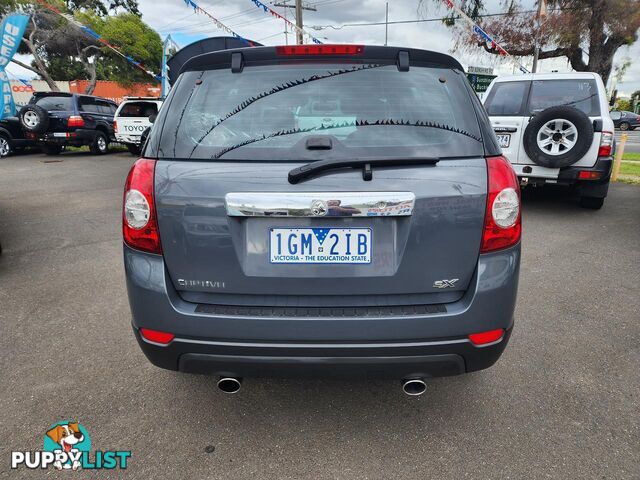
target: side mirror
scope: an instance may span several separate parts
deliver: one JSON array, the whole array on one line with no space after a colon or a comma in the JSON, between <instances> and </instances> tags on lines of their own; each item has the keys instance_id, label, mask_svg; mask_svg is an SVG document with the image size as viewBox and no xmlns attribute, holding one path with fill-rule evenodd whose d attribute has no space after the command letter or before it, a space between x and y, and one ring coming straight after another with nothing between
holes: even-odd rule
<instances>
[{"instance_id":1,"label":"side mirror","mask_svg":"<svg viewBox=\"0 0 640 480\"><path fill-rule=\"evenodd\" d=\"M157 117L157 114L153 114L149 116L148 119L152 124L154 123Z\"/></svg>"}]
</instances>

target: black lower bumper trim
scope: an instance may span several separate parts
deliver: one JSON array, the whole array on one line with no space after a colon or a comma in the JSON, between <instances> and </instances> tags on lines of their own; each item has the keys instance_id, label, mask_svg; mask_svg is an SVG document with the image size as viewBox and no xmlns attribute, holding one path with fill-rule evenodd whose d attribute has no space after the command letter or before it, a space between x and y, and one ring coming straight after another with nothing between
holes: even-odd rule
<instances>
[{"instance_id":1,"label":"black lower bumper trim","mask_svg":"<svg viewBox=\"0 0 640 480\"><path fill-rule=\"evenodd\" d=\"M511 330L507 330L502 340L495 344L479 348L466 341L420 342L409 343L352 345L346 344L327 345L287 344L269 345L234 343L211 343L197 340L185 341L175 340L167 346L160 346L148 343L141 338L138 329L133 329L142 350L149 360L158 367L186 372L236 377L323 378L408 378L449 376L488 368L499 359L509 339Z\"/></svg>"}]
</instances>

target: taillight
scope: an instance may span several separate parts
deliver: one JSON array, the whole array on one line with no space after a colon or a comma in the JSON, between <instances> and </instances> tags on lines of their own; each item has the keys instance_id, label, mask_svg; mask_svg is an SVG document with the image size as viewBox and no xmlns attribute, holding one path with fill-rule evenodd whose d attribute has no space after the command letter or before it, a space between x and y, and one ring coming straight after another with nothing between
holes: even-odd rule
<instances>
[{"instance_id":1,"label":"taillight","mask_svg":"<svg viewBox=\"0 0 640 480\"><path fill-rule=\"evenodd\" d=\"M361 55L364 51L364 46L360 45L337 45L323 44L321 45L300 45L282 46L276 47L276 51L277 55L286 56L323 55Z\"/></svg>"},{"instance_id":2,"label":"taillight","mask_svg":"<svg viewBox=\"0 0 640 480\"><path fill-rule=\"evenodd\" d=\"M603 131L601 135L601 139L598 154L599 157L606 157L611 156L612 150L613 140L614 136L612 132Z\"/></svg>"},{"instance_id":3,"label":"taillight","mask_svg":"<svg viewBox=\"0 0 640 480\"><path fill-rule=\"evenodd\" d=\"M118 128L117 121L114 121L114 132L117 133L118 133Z\"/></svg>"},{"instance_id":4,"label":"taillight","mask_svg":"<svg viewBox=\"0 0 640 480\"><path fill-rule=\"evenodd\" d=\"M68 117L67 124L68 127L83 127L85 124L83 117L78 115L72 115Z\"/></svg>"},{"instance_id":5,"label":"taillight","mask_svg":"<svg viewBox=\"0 0 640 480\"><path fill-rule=\"evenodd\" d=\"M487 202L483 235L481 246L481 253L486 253L506 248L516 244L520 241L521 231L520 192L516 175L508 160L502 156L487 158L488 183Z\"/></svg>"},{"instance_id":6,"label":"taillight","mask_svg":"<svg viewBox=\"0 0 640 480\"><path fill-rule=\"evenodd\" d=\"M476 346L481 346L489 344L496 342L502 338L504 334L504 329L499 329L484 332L476 333L468 335L469 340Z\"/></svg>"},{"instance_id":7,"label":"taillight","mask_svg":"<svg viewBox=\"0 0 640 480\"><path fill-rule=\"evenodd\" d=\"M134 163L128 175L125 186L123 208L123 237L126 244L132 248L158 254L162 253L155 209L154 196L154 184L155 160L141 158Z\"/></svg>"},{"instance_id":8,"label":"taillight","mask_svg":"<svg viewBox=\"0 0 640 480\"><path fill-rule=\"evenodd\" d=\"M169 344L173 340L175 336L171 333L158 331L144 328L139 329L141 335L145 340L165 346Z\"/></svg>"}]
</instances>

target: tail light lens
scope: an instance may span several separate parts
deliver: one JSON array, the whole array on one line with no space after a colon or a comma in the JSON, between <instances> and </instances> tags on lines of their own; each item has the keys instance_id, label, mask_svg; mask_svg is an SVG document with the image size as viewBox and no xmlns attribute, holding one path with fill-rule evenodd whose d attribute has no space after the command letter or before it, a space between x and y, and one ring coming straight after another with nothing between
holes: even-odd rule
<instances>
[{"instance_id":1,"label":"tail light lens","mask_svg":"<svg viewBox=\"0 0 640 480\"><path fill-rule=\"evenodd\" d=\"M117 121L114 121L114 130L116 134L118 132L118 128Z\"/></svg>"},{"instance_id":2,"label":"tail light lens","mask_svg":"<svg viewBox=\"0 0 640 480\"><path fill-rule=\"evenodd\" d=\"M140 328L140 333L143 338L148 341L153 343L160 344L164 346L169 344L175 337L172 333L158 331L144 328Z\"/></svg>"},{"instance_id":3,"label":"tail light lens","mask_svg":"<svg viewBox=\"0 0 640 480\"><path fill-rule=\"evenodd\" d=\"M282 56L300 56L309 55L313 56L320 55L345 55L349 56L356 55L361 55L364 51L364 46L360 45L336 45L325 44L321 45L300 45L282 46L276 47L276 54Z\"/></svg>"},{"instance_id":4,"label":"tail light lens","mask_svg":"<svg viewBox=\"0 0 640 480\"><path fill-rule=\"evenodd\" d=\"M83 117L78 115L72 115L68 118L67 122L67 126L70 127L84 127L85 123Z\"/></svg>"},{"instance_id":5,"label":"tail light lens","mask_svg":"<svg viewBox=\"0 0 640 480\"><path fill-rule=\"evenodd\" d=\"M612 150L613 140L614 136L612 132L602 131L601 139L598 154L599 157L606 157L611 156Z\"/></svg>"},{"instance_id":6,"label":"tail light lens","mask_svg":"<svg viewBox=\"0 0 640 480\"><path fill-rule=\"evenodd\" d=\"M135 249L158 254L162 253L154 201L154 186L155 160L141 158L134 163L128 175L125 186L123 208L123 237L126 244Z\"/></svg>"},{"instance_id":7,"label":"tail light lens","mask_svg":"<svg viewBox=\"0 0 640 480\"><path fill-rule=\"evenodd\" d=\"M521 231L520 191L516 175L507 159L501 156L487 158L488 184L487 203L481 249L481 253L486 253L510 247L518 243L520 239Z\"/></svg>"},{"instance_id":8,"label":"tail light lens","mask_svg":"<svg viewBox=\"0 0 640 480\"><path fill-rule=\"evenodd\" d=\"M472 344L476 346L481 346L496 342L502 338L504 334L504 329L499 328L494 330L483 332L471 334L468 337Z\"/></svg>"}]
</instances>

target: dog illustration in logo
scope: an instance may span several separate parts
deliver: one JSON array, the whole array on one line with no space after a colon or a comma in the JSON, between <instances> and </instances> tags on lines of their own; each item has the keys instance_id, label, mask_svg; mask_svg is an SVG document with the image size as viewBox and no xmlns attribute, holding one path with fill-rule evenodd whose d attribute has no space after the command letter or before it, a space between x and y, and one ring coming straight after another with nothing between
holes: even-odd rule
<instances>
[{"instance_id":1,"label":"dog illustration in logo","mask_svg":"<svg viewBox=\"0 0 640 480\"><path fill-rule=\"evenodd\" d=\"M84 436L79 427L79 423L75 422L66 424L58 425L47 431L46 435L53 440L57 444L61 446L60 450L68 454L71 452L75 453L79 450L73 447L84 440ZM60 470L64 468L71 468L73 470L78 470L81 466L80 462L77 460L72 463L71 467L68 466L64 467L60 461L54 462L54 467Z\"/></svg>"}]
</instances>

